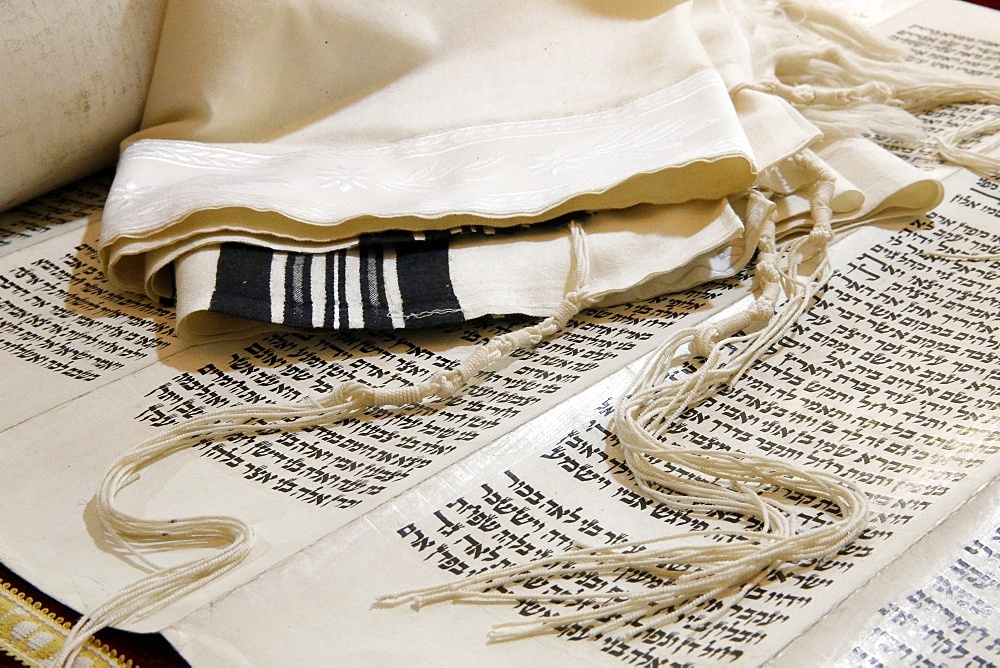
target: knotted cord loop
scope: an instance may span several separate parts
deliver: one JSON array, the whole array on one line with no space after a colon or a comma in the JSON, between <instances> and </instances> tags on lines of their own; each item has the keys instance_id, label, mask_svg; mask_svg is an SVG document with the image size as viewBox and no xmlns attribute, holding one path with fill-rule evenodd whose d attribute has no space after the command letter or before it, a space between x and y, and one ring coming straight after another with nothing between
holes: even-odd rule
<instances>
[{"instance_id":1,"label":"knotted cord loop","mask_svg":"<svg viewBox=\"0 0 1000 668\"><path fill-rule=\"evenodd\" d=\"M985 149L978 151L964 149L959 146L961 142L981 134L994 133L1000 131L1000 117L993 117L940 135L933 138L939 155L946 160L964 167L976 174L985 178L1000 179L1000 157L987 154ZM997 142L993 141L992 147L996 146Z\"/></svg>"}]
</instances>

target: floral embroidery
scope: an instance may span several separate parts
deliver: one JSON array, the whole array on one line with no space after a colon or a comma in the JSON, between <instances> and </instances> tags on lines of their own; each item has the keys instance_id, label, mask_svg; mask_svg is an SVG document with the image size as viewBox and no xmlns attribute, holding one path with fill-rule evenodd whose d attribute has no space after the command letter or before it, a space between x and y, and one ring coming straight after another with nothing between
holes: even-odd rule
<instances>
[{"instance_id":1,"label":"floral embroidery","mask_svg":"<svg viewBox=\"0 0 1000 668\"><path fill-rule=\"evenodd\" d=\"M197 210L234 207L276 212L299 221L330 226L362 216L386 219L398 217L439 218L456 213L500 219L537 216L582 193L604 193L635 174L654 173L687 164L693 160L711 161L733 156L745 159L748 178L752 171L751 150L735 114L705 117L704 109L731 109L725 84L714 70L704 70L681 82L614 108L565 117L515 121L452 129L367 148L311 148L272 146L254 153L243 145L223 145L171 140L142 140L127 148L119 165L118 179L105 208L103 227L107 244L120 237L139 238L157 233ZM330 231L317 234L325 239L338 237Z\"/></svg>"}]
</instances>

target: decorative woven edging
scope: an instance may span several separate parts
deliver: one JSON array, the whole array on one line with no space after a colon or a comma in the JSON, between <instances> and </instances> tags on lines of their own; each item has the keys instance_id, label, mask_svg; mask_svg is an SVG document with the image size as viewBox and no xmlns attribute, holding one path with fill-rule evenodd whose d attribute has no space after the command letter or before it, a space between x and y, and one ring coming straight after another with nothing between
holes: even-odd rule
<instances>
[{"instance_id":1,"label":"decorative woven edging","mask_svg":"<svg viewBox=\"0 0 1000 668\"><path fill-rule=\"evenodd\" d=\"M62 646L72 625L63 618L53 613L40 602L35 600L7 582L0 579L0 647L6 655L27 666L44 665L54 657ZM135 668L133 661L120 656L117 651L97 639L91 639L82 655L95 668Z\"/></svg>"}]
</instances>

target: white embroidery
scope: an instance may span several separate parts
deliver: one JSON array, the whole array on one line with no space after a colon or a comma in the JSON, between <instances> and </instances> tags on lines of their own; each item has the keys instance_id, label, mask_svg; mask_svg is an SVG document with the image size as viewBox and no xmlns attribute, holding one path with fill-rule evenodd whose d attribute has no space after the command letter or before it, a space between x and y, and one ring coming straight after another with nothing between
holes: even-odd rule
<instances>
[{"instance_id":1,"label":"white embroidery","mask_svg":"<svg viewBox=\"0 0 1000 668\"><path fill-rule=\"evenodd\" d=\"M466 214L499 219L540 214L581 193L602 193L637 174L652 173L694 162L741 155L750 163L752 153L735 115L726 116L731 107L724 84L714 70L705 70L675 85L612 109L558 118L499 123L455 129L368 148L295 148L266 144L258 153L242 145L215 145L173 140L142 140L127 148L119 164L118 179L104 211L102 244L124 236L141 238L158 232L198 210L231 207L277 212L293 219L329 226L362 216L439 218L451 214Z\"/></svg>"},{"instance_id":2,"label":"white embroidery","mask_svg":"<svg viewBox=\"0 0 1000 668\"><path fill-rule=\"evenodd\" d=\"M320 183L320 188L334 188L342 193L346 193L354 188L368 189L371 175L365 173L358 167L345 166L338 164L334 169L320 169L317 174L317 179Z\"/></svg>"}]
</instances>

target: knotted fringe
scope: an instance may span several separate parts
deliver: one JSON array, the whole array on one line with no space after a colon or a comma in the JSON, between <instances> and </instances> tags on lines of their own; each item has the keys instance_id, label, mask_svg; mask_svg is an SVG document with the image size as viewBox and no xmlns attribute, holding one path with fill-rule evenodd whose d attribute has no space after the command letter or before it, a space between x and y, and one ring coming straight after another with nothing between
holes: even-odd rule
<instances>
[{"instance_id":1,"label":"knotted fringe","mask_svg":"<svg viewBox=\"0 0 1000 668\"><path fill-rule=\"evenodd\" d=\"M873 36L828 9L802 0L778 0L777 7L797 26L799 35L811 33L829 41L825 44L813 39L796 39L794 44L781 46L765 57L764 67L773 71L774 77L735 87L733 91L748 88L777 95L789 102L821 129L828 138L877 134L911 145L918 145L924 138L923 126L914 114L945 105L973 103L1000 105L1000 86L959 76L951 76L937 69L902 61L903 49ZM1000 144L996 139L976 150L960 147L963 142L1000 132L1000 107L992 106L986 118L930 137L930 145L942 160L965 168L982 177L1000 179L1000 156L990 155ZM924 255L959 261L988 261L1000 259L1000 255L928 252Z\"/></svg>"},{"instance_id":2,"label":"knotted fringe","mask_svg":"<svg viewBox=\"0 0 1000 668\"><path fill-rule=\"evenodd\" d=\"M756 8L748 9L750 25L769 25L771 30L761 31L753 50L759 62L755 65L757 81L738 86L777 95L785 99L824 132L828 140L846 136L881 135L909 145L922 143L925 133L916 113L949 104L978 103L1000 104L1000 86L950 74L928 66L904 62L902 49L867 32L822 6L801 0L777 0L777 15L766 15ZM956 142L980 133L998 131L998 123L993 119L966 129L932 138L932 145L944 160L967 167L978 174L995 176L1000 170L997 158L987 156L984 151L959 150Z\"/></svg>"},{"instance_id":3,"label":"knotted fringe","mask_svg":"<svg viewBox=\"0 0 1000 668\"><path fill-rule=\"evenodd\" d=\"M359 415L371 408L412 405L434 398L441 400L454 396L485 370L519 349L530 348L560 331L574 315L588 304L589 256L584 232L577 223L570 223L572 261L569 285L557 312L536 324L494 337L453 369L439 372L422 383L396 388L374 388L355 381L345 382L327 396L302 402L232 406L181 423L163 433L149 438L117 459L104 474L96 499L97 514L106 535L151 572L115 594L112 598L80 619L71 631L53 666L70 665L89 639L102 628L141 618L165 606L234 568L249 555L253 541L252 529L236 517L208 516L179 519L143 519L117 509L116 497L124 488L140 479L140 472L155 462L207 439L215 440L236 434L252 434L325 425ZM159 567L144 556L142 552L184 549L192 548L214 548L213 554L171 567Z\"/></svg>"},{"instance_id":4,"label":"knotted fringe","mask_svg":"<svg viewBox=\"0 0 1000 668\"><path fill-rule=\"evenodd\" d=\"M911 145L919 144L924 137L922 126L914 114L945 105L974 103L1000 105L1000 86L945 73L934 68L901 61L903 50L862 31L832 12L814 4L793 0L780 0L778 5L802 31L806 30L830 40L837 45L815 43L807 47L799 43L776 49L770 63L776 78L736 87L762 91L782 97L823 130L827 138L856 135L883 135ZM965 168L984 178L1000 179L1000 157L988 154L1000 145L996 139L976 150L961 147L961 143L1000 131L1000 107L993 106L986 118L930 137L931 146L942 160ZM924 252L928 256L961 261L986 261L1000 259L1000 255Z\"/></svg>"},{"instance_id":5,"label":"knotted fringe","mask_svg":"<svg viewBox=\"0 0 1000 668\"><path fill-rule=\"evenodd\" d=\"M719 388L734 382L772 345L786 334L831 274L826 251L832 238L830 202L834 176L807 150L797 159L818 177L812 204L813 227L809 234L790 243L780 254L776 248L773 207L761 195L752 194L750 209L767 216L759 244L755 276L755 301L748 310L720 321L682 329L660 348L644 367L615 412L614 427L624 459L640 492L672 509L701 511L718 510L740 514L754 529L735 531L705 530L601 547L584 547L533 562L490 571L444 585L382 597L377 607L410 603L415 607L442 601L486 603L526 600L579 603L586 610L497 626L489 637L493 641L512 640L572 627L578 635L589 637L613 635L626 638L686 617L714 601L723 602L716 615L698 618L703 627L718 618L775 570L787 564L802 564L831 556L857 538L868 520L867 499L857 487L830 474L811 472L775 458L678 447L671 442L670 431L685 411ZM613 577L627 570L646 571L664 581L656 588L598 594L536 595L510 590L513 585L538 578L553 579L596 573ZM829 521L815 529L795 528L792 521L797 511L778 500L780 490L790 490L829 501ZM698 368L676 379L679 362L702 358ZM805 277L799 275L806 262L813 267Z\"/></svg>"}]
</instances>

